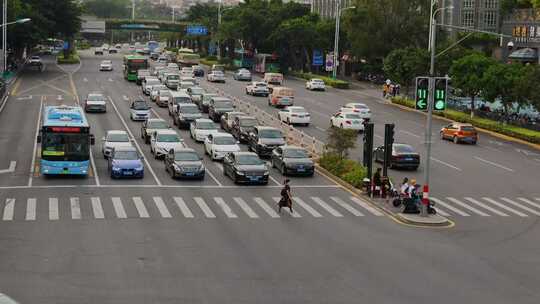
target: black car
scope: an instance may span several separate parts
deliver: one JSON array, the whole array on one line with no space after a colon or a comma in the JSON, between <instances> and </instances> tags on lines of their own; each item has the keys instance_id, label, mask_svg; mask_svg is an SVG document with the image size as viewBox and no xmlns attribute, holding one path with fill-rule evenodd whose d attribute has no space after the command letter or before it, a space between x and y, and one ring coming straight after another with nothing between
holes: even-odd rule
<instances>
[{"instance_id":1,"label":"black car","mask_svg":"<svg viewBox=\"0 0 540 304\"><path fill-rule=\"evenodd\" d=\"M308 152L304 148L295 146L284 146L278 147L272 152L271 160L272 168L278 168L283 175L293 174L299 175L314 176L314 162L310 157Z\"/></svg>"},{"instance_id":2,"label":"black car","mask_svg":"<svg viewBox=\"0 0 540 304\"><path fill-rule=\"evenodd\" d=\"M181 103L177 105L177 110L173 117L173 123L180 128L189 129L191 123L197 119L203 117L197 105L190 103Z\"/></svg>"},{"instance_id":3,"label":"black car","mask_svg":"<svg viewBox=\"0 0 540 304\"><path fill-rule=\"evenodd\" d=\"M208 108L208 112L209 118L213 120L215 122L219 122L221 118L222 115L227 112L231 112L234 111L234 107L232 102L229 98L223 97L213 97L210 101L210 103Z\"/></svg>"},{"instance_id":4,"label":"black car","mask_svg":"<svg viewBox=\"0 0 540 304\"><path fill-rule=\"evenodd\" d=\"M264 161L263 161L255 154L251 152L233 152L225 155L223 165L224 174L230 177L236 183L243 183L268 184L269 171Z\"/></svg>"},{"instance_id":5,"label":"black car","mask_svg":"<svg viewBox=\"0 0 540 304\"><path fill-rule=\"evenodd\" d=\"M254 127L258 125L258 122L256 118L251 116L236 116L233 122L231 133L235 138L241 142L247 142L249 135L254 129Z\"/></svg>"},{"instance_id":6,"label":"black car","mask_svg":"<svg viewBox=\"0 0 540 304\"><path fill-rule=\"evenodd\" d=\"M200 66L193 66L193 75L196 77L203 77L205 72L204 73L204 69Z\"/></svg>"},{"instance_id":7,"label":"black car","mask_svg":"<svg viewBox=\"0 0 540 304\"><path fill-rule=\"evenodd\" d=\"M258 155L262 157L266 157L270 156L273 150L278 147L285 145L285 141L284 136L281 130L273 127L260 126L256 126L250 133L248 139L248 146L250 150L255 152Z\"/></svg>"},{"instance_id":8,"label":"black car","mask_svg":"<svg viewBox=\"0 0 540 304\"><path fill-rule=\"evenodd\" d=\"M419 153L415 152L413 148L409 145L400 143L394 143L392 147L392 155L390 161L389 168L402 168L407 169L416 170L420 164L420 157ZM374 150L374 159L376 162L383 163L384 161L384 146L380 146Z\"/></svg>"},{"instance_id":9,"label":"black car","mask_svg":"<svg viewBox=\"0 0 540 304\"><path fill-rule=\"evenodd\" d=\"M170 150L164 159L165 165L165 170L170 174L172 178L183 178L204 179L205 173L205 168L202 162L202 158L198 155L194 149L188 148L182 148L184 149Z\"/></svg>"}]
</instances>

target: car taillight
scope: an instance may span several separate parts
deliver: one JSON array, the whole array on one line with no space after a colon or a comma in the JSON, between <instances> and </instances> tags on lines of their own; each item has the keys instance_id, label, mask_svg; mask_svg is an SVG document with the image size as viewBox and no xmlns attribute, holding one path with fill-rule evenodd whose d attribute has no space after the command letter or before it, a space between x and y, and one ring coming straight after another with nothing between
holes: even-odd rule
<instances>
[{"instance_id":1,"label":"car taillight","mask_svg":"<svg viewBox=\"0 0 540 304\"><path fill-rule=\"evenodd\" d=\"M359 110L355 109L354 108L353 112L361 112Z\"/></svg>"},{"instance_id":2,"label":"car taillight","mask_svg":"<svg viewBox=\"0 0 540 304\"><path fill-rule=\"evenodd\" d=\"M351 124L353 123L349 120L345 121L346 124Z\"/></svg>"},{"instance_id":3,"label":"car taillight","mask_svg":"<svg viewBox=\"0 0 540 304\"><path fill-rule=\"evenodd\" d=\"M462 131L458 131L457 134L458 135L462 136L463 134L464 136L464 132Z\"/></svg>"}]
</instances>

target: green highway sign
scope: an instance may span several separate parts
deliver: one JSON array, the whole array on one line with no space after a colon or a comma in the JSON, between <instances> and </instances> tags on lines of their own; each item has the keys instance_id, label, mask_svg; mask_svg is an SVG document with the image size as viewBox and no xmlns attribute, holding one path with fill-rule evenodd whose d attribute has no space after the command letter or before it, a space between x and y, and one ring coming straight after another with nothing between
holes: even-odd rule
<instances>
[{"instance_id":1,"label":"green highway sign","mask_svg":"<svg viewBox=\"0 0 540 304\"><path fill-rule=\"evenodd\" d=\"M426 111L428 106L429 81L429 77L417 77L416 80L416 87L415 94L416 92L415 104L415 108L418 110Z\"/></svg>"}]
</instances>

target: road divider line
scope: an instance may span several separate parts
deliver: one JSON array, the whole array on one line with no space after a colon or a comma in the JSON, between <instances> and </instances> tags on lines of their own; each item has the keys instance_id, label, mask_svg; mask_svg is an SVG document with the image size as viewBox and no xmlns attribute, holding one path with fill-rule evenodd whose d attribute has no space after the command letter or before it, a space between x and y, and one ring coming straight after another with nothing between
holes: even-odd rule
<instances>
[{"instance_id":1,"label":"road divider line","mask_svg":"<svg viewBox=\"0 0 540 304\"><path fill-rule=\"evenodd\" d=\"M433 201L437 204L442 206L447 209L452 211L462 216L466 216L467 217L471 215L467 213L450 205L435 197L430 197L429 199Z\"/></svg>"},{"instance_id":2,"label":"road divider line","mask_svg":"<svg viewBox=\"0 0 540 304\"><path fill-rule=\"evenodd\" d=\"M100 186L101 185L100 182L97 169L96 168L95 161L93 156L92 149L89 149L89 153L90 159L91 168L92 172L89 172L90 177L93 174L96 185L96 186Z\"/></svg>"},{"instance_id":3,"label":"road divider line","mask_svg":"<svg viewBox=\"0 0 540 304\"><path fill-rule=\"evenodd\" d=\"M482 199L507 211L515 214L521 217L528 217L528 215L519 211L513 209L492 199L487 197L483 197Z\"/></svg>"},{"instance_id":4,"label":"road divider line","mask_svg":"<svg viewBox=\"0 0 540 304\"><path fill-rule=\"evenodd\" d=\"M254 201L271 217L274 218L278 218L280 217L278 213L272 208L260 197L253 197Z\"/></svg>"},{"instance_id":5,"label":"road divider line","mask_svg":"<svg viewBox=\"0 0 540 304\"><path fill-rule=\"evenodd\" d=\"M458 171L462 171L463 170L455 166L441 160L437 159L433 157L430 157L430 159L436 162L444 165L448 167Z\"/></svg>"},{"instance_id":6,"label":"road divider line","mask_svg":"<svg viewBox=\"0 0 540 304\"><path fill-rule=\"evenodd\" d=\"M339 205L344 209L348 211L355 216L363 216L365 215L345 202L340 198L338 197L333 196L329 198Z\"/></svg>"},{"instance_id":7,"label":"road divider line","mask_svg":"<svg viewBox=\"0 0 540 304\"><path fill-rule=\"evenodd\" d=\"M285 207L282 208L282 209L289 213L293 218L298 218L303 217L298 213L297 209L294 209L293 208L294 212L290 212L289 208ZM273 199L276 203L280 203L279 202L281 198L281 197L273 197Z\"/></svg>"},{"instance_id":8,"label":"road divider line","mask_svg":"<svg viewBox=\"0 0 540 304\"><path fill-rule=\"evenodd\" d=\"M259 217L254 211L242 198L238 197L233 197L233 199L244 212L251 218L259 218Z\"/></svg>"},{"instance_id":9,"label":"road divider line","mask_svg":"<svg viewBox=\"0 0 540 304\"><path fill-rule=\"evenodd\" d=\"M500 216L506 217L509 216L509 215L505 213L491 207L473 198L469 197L465 197L464 199L474 204L490 211Z\"/></svg>"},{"instance_id":10,"label":"road divider line","mask_svg":"<svg viewBox=\"0 0 540 304\"><path fill-rule=\"evenodd\" d=\"M141 155L145 155L144 154L142 149L136 140L133 134L129 128L126 122L120 113L114 102L110 96L107 96L117 115L121 121L124 127L130 136L133 140L133 142L141 154ZM157 184L157 185L161 186L162 184L158 178L156 174L152 168L146 157L144 157L144 161Z\"/></svg>"},{"instance_id":11,"label":"road divider line","mask_svg":"<svg viewBox=\"0 0 540 304\"><path fill-rule=\"evenodd\" d=\"M32 221L36 219L36 198L28 198L27 201L26 213L25 220L30 221Z\"/></svg>"},{"instance_id":12,"label":"road divider line","mask_svg":"<svg viewBox=\"0 0 540 304\"><path fill-rule=\"evenodd\" d=\"M277 186L280 186L281 184L280 182L275 179L275 178L270 175L269 174L269 179L273 181Z\"/></svg>"},{"instance_id":13,"label":"road divider line","mask_svg":"<svg viewBox=\"0 0 540 304\"><path fill-rule=\"evenodd\" d=\"M512 169L497 163L487 160L484 159L477 156L473 157L478 160L491 165L505 170L510 172L514 172L514 170Z\"/></svg>"},{"instance_id":14,"label":"road divider line","mask_svg":"<svg viewBox=\"0 0 540 304\"><path fill-rule=\"evenodd\" d=\"M70 206L72 219L81 219L81 215L80 202L78 197L71 197L70 200Z\"/></svg>"},{"instance_id":15,"label":"road divider line","mask_svg":"<svg viewBox=\"0 0 540 304\"><path fill-rule=\"evenodd\" d=\"M225 213L227 217L232 218L236 218L238 217L233 211L226 203L222 197L214 197L214 200L216 203L223 211Z\"/></svg>"},{"instance_id":16,"label":"road divider line","mask_svg":"<svg viewBox=\"0 0 540 304\"><path fill-rule=\"evenodd\" d=\"M17 96L17 92L19 88L22 81L22 77L18 78L20 79L17 79L16 83L15 83L13 88L11 92L12 97L13 96Z\"/></svg>"},{"instance_id":17,"label":"road divider line","mask_svg":"<svg viewBox=\"0 0 540 304\"><path fill-rule=\"evenodd\" d=\"M211 171L205 166L206 171L204 172L208 173L209 176L215 181L218 186L223 187L222 183L215 177L213 173L211 173Z\"/></svg>"},{"instance_id":18,"label":"road divider line","mask_svg":"<svg viewBox=\"0 0 540 304\"><path fill-rule=\"evenodd\" d=\"M142 197L133 197L132 199L139 215L139 217L144 218L149 218L149 214L141 198Z\"/></svg>"},{"instance_id":19,"label":"road divider line","mask_svg":"<svg viewBox=\"0 0 540 304\"><path fill-rule=\"evenodd\" d=\"M99 219L104 219L104 213L102 205L99 197L91 197L91 203L93 211L94 217L94 218Z\"/></svg>"},{"instance_id":20,"label":"road divider line","mask_svg":"<svg viewBox=\"0 0 540 304\"><path fill-rule=\"evenodd\" d=\"M41 116L43 105L43 101L44 97L42 96L41 95L40 104L38 115L38 118L33 139L34 144L33 147L32 157L30 170L30 174L28 182L28 186L31 187L33 183L33 176L35 171L37 147L38 145L37 141L37 137L39 133L40 124L41 120Z\"/></svg>"},{"instance_id":21,"label":"road divider line","mask_svg":"<svg viewBox=\"0 0 540 304\"><path fill-rule=\"evenodd\" d=\"M115 211L117 218L123 219L127 218L127 215L124 208L120 197L113 197L111 198L113 206L113 207Z\"/></svg>"},{"instance_id":22,"label":"road divider line","mask_svg":"<svg viewBox=\"0 0 540 304\"><path fill-rule=\"evenodd\" d=\"M59 212L58 199L56 198L49 198L49 220L59 220Z\"/></svg>"},{"instance_id":23,"label":"road divider line","mask_svg":"<svg viewBox=\"0 0 540 304\"><path fill-rule=\"evenodd\" d=\"M5 202L3 213L3 220L5 221L9 221L13 220L14 212L15 198L7 198Z\"/></svg>"},{"instance_id":24,"label":"road divider line","mask_svg":"<svg viewBox=\"0 0 540 304\"><path fill-rule=\"evenodd\" d=\"M318 218L322 217L322 214L321 214L316 210L302 200L301 198L293 196L293 198L292 198L295 203L299 205L305 210L313 216L313 217Z\"/></svg>"},{"instance_id":25,"label":"road divider line","mask_svg":"<svg viewBox=\"0 0 540 304\"><path fill-rule=\"evenodd\" d=\"M195 197L193 198L196 203L203 212L206 217L209 218L216 218L215 214L212 211L206 203L202 197Z\"/></svg>"},{"instance_id":26,"label":"road divider line","mask_svg":"<svg viewBox=\"0 0 540 304\"><path fill-rule=\"evenodd\" d=\"M186 218L194 218L194 216L190 209L188 207L182 197L174 197L174 200L182 213Z\"/></svg>"},{"instance_id":27,"label":"road divider line","mask_svg":"<svg viewBox=\"0 0 540 304\"><path fill-rule=\"evenodd\" d=\"M159 211L161 216L164 218L171 218L172 216L162 198L163 197L159 197L155 196L153 198L155 204Z\"/></svg>"},{"instance_id":28,"label":"road divider line","mask_svg":"<svg viewBox=\"0 0 540 304\"><path fill-rule=\"evenodd\" d=\"M318 197L311 197L312 200L319 205L328 212L335 217L343 217L343 214L342 214L338 211L329 205L320 198Z\"/></svg>"},{"instance_id":29,"label":"road divider line","mask_svg":"<svg viewBox=\"0 0 540 304\"><path fill-rule=\"evenodd\" d=\"M524 206L507 198L503 197L500 198L500 199L516 207L520 208L529 212L535 215L540 216L540 212L537 211L530 208L526 206Z\"/></svg>"}]
</instances>

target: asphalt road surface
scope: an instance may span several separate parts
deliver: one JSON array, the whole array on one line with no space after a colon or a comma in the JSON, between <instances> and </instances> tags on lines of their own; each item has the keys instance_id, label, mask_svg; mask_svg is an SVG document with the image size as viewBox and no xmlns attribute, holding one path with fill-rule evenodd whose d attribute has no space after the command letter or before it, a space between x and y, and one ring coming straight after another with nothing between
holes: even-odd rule
<instances>
[{"instance_id":1,"label":"asphalt road surface","mask_svg":"<svg viewBox=\"0 0 540 304\"><path fill-rule=\"evenodd\" d=\"M292 178L295 212L276 212L275 203L283 177L273 169L269 186L237 186L224 176L220 163L204 159L208 174L204 181L176 181L167 176L162 162L153 158L140 138L140 123L129 121L128 102L140 94L140 87L123 80L121 56L95 56L83 52L81 65L58 68L51 58L45 58L46 71L25 70L15 85L0 118L0 290L21 303L419 303L539 303L540 247L538 243L540 208L538 164L530 149L483 135L478 147L436 142L434 157L459 169L433 161L433 178L440 209L457 224L452 229L422 229L401 225L362 199L354 196L320 174L310 178ZM99 91L109 97L107 113L87 115L98 143L92 149L92 170L87 178L44 178L37 169L39 146L35 142L40 109L47 104L77 104L90 92ZM342 102L362 100L373 109L377 135L382 135L382 123L392 121L398 125L398 139L420 147L422 139L404 132L422 135L422 117L387 105L361 91L306 92L301 81L287 79L286 84L295 88L298 102L312 112L314 124L304 131L322 138L328 125L329 116ZM146 159L144 180L113 180L109 178L99 139L110 129L127 130ZM243 97L243 84L228 78L224 89ZM114 72L98 72L98 64L105 57L114 61ZM202 154L202 145L192 142L186 131L178 131L188 145ZM166 110L153 105L154 115L170 120ZM269 112L265 98L247 98Z\"/></svg>"}]
</instances>

